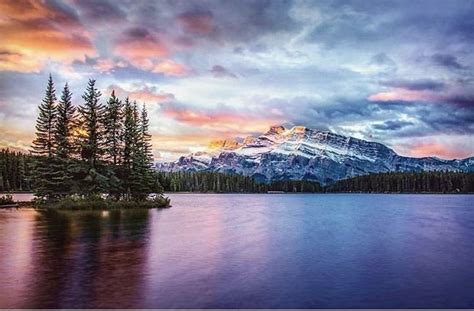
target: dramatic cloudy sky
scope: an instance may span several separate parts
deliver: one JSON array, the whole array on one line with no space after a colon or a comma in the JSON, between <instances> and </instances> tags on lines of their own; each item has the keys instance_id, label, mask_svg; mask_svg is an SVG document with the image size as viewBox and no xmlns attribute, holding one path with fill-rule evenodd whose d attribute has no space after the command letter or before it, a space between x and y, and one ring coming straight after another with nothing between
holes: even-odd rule
<instances>
[{"instance_id":1,"label":"dramatic cloudy sky","mask_svg":"<svg viewBox=\"0 0 474 311\"><path fill-rule=\"evenodd\" d=\"M303 125L384 143L403 155L418 156L434 155L445 158L474 156L474 0L383 1L256 1L234 0L220 1L52 0L0 0L0 145L27 150L34 135L34 122L49 72L53 75L58 91L68 81L74 93L74 103L78 104L88 78L95 78L104 95L103 103L113 88L122 97L128 96L147 105L150 112L156 159L172 159L182 154L198 150L214 138L241 137L263 132L272 124Z\"/></svg>"}]
</instances>

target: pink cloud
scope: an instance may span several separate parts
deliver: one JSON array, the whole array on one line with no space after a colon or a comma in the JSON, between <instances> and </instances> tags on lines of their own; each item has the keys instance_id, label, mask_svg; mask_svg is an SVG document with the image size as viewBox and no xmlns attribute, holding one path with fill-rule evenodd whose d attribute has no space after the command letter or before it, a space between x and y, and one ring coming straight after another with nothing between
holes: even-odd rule
<instances>
[{"instance_id":1,"label":"pink cloud","mask_svg":"<svg viewBox=\"0 0 474 311\"><path fill-rule=\"evenodd\" d=\"M398 101L435 101L439 100L439 95L432 93L428 91L423 91L400 89L396 89L386 92L381 92L374 94L370 95L368 98L369 101L379 101L383 102Z\"/></svg>"},{"instance_id":2,"label":"pink cloud","mask_svg":"<svg viewBox=\"0 0 474 311\"><path fill-rule=\"evenodd\" d=\"M162 104L171 102L175 100L175 96L170 93L166 93L162 91L158 91L156 88L152 87L145 86L139 89L130 90L126 90L119 86L115 85L110 85L106 91L107 97L114 90L117 96L121 98L129 97L132 101L134 100L141 103L156 104Z\"/></svg>"},{"instance_id":3,"label":"pink cloud","mask_svg":"<svg viewBox=\"0 0 474 311\"><path fill-rule=\"evenodd\" d=\"M473 156L472 151L464 146L458 144L452 143L446 142L448 143L430 142L429 141L423 142L419 141L417 142L395 146L395 150L406 156L419 157L429 157L434 156L445 159L460 159L468 157Z\"/></svg>"},{"instance_id":4,"label":"pink cloud","mask_svg":"<svg viewBox=\"0 0 474 311\"><path fill-rule=\"evenodd\" d=\"M189 74L191 70L187 67L172 60L163 60L165 61L160 61L153 65L153 67L151 71L155 73L161 73L170 76L184 76Z\"/></svg>"},{"instance_id":5,"label":"pink cloud","mask_svg":"<svg viewBox=\"0 0 474 311\"><path fill-rule=\"evenodd\" d=\"M48 59L64 62L68 64L75 60L84 60L86 55L91 56L97 55L95 49L91 42L92 36L81 23L75 14L52 2L27 0L23 1L3 0L0 4L0 32L2 36L2 48L4 52L0 62L0 70L27 72L37 72L43 68Z\"/></svg>"},{"instance_id":6,"label":"pink cloud","mask_svg":"<svg viewBox=\"0 0 474 311\"><path fill-rule=\"evenodd\" d=\"M238 135L247 135L251 133L266 131L272 124L279 124L285 121L281 116L275 116L257 117L249 115L240 114L233 111L210 111L206 112L193 110L189 108L176 107L171 105L162 108L165 115L178 121L184 123L204 129L206 129L235 136Z\"/></svg>"},{"instance_id":7,"label":"pink cloud","mask_svg":"<svg viewBox=\"0 0 474 311\"><path fill-rule=\"evenodd\" d=\"M213 28L213 18L211 12L189 12L180 15L177 17L177 21L184 31L189 33L201 35L206 35L212 32Z\"/></svg>"}]
</instances>

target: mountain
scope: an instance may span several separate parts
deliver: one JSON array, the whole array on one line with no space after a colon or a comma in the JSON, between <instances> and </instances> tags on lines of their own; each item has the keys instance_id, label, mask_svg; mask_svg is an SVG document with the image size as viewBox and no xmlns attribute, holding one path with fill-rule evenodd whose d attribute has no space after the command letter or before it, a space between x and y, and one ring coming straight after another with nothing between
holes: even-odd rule
<instances>
[{"instance_id":1,"label":"mountain","mask_svg":"<svg viewBox=\"0 0 474 311\"><path fill-rule=\"evenodd\" d=\"M195 153L180 157L177 161L157 164L156 169L164 171L210 171L226 173L236 173L254 177L257 181L266 182L281 180L306 180L317 181L324 185L332 183L338 180L372 173L391 172L412 172L443 170L469 172L474 171L474 157L458 160L445 160L434 157L415 158L401 156L383 144L335 134L327 131L321 131L300 126L287 129L282 126L273 126L263 135L256 137L246 137L241 144L236 139L215 141L210 144L208 151Z\"/></svg>"}]
</instances>

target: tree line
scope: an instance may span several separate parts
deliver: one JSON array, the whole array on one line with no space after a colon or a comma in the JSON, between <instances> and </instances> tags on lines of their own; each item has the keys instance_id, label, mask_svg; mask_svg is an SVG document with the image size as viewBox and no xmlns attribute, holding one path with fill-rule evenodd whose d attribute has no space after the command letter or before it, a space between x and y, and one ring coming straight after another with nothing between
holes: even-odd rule
<instances>
[{"instance_id":1,"label":"tree line","mask_svg":"<svg viewBox=\"0 0 474 311\"><path fill-rule=\"evenodd\" d=\"M338 181L327 188L327 192L373 192L377 193L392 192L417 193L427 192L440 193L470 193L474 192L474 173L470 173L443 171L432 171L428 172L403 172L389 173L371 174Z\"/></svg>"},{"instance_id":2,"label":"tree line","mask_svg":"<svg viewBox=\"0 0 474 311\"><path fill-rule=\"evenodd\" d=\"M39 113L37 118L35 138L32 145L32 166L31 187L37 196L49 200L55 200L72 195L84 197L106 193L111 200L145 200L151 192L161 192L161 188L154 177L151 138L149 131L149 120L145 106L139 109L136 102L132 102L128 97L122 101L112 92L105 105L100 103L101 93L97 88L95 80L89 80L87 87L82 96L83 104L76 107L72 102L72 94L66 82L58 101L56 95L53 80L50 74L42 103L38 107Z\"/></svg>"},{"instance_id":3,"label":"tree line","mask_svg":"<svg viewBox=\"0 0 474 311\"><path fill-rule=\"evenodd\" d=\"M268 184L256 182L252 177L235 174L227 174L215 172L188 172L180 171L176 172L157 172L158 181L163 187L166 192L205 192L228 193L265 193L269 191L298 192L321 192L322 188L319 183L308 181L297 181L293 180L277 181Z\"/></svg>"},{"instance_id":4,"label":"tree line","mask_svg":"<svg viewBox=\"0 0 474 311\"><path fill-rule=\"evenodd\" d=\"M246 176L235 174L227 174L212 172L189 172L180 171L176 172L158 172L157 177L159 184L163 186L164 191L173 192L222 192L224 193L235 192L256 193L265 191L265 185L257 183L253 178Z\"/></svg>"},{"instance_id":5,"label":"tree line","mask_svg":"<svg viewBox=\"0 0 474 311\"><path fill-rule=\"evenodd\" d=\"M0 192L17 191L31 191L31 171L32 157L26 154L19 152L15 152L8 149L0 149Z\"/></svg>"},{"instance_id":6,"label":"tree line","mask_svg":"<svg viewBox=\"0 0 474 311\"><path fill-rule=\"evenodd\" d=\"M258 183L251 177L239 175L234 175L212 172L155 172L151 171L151 189L160 191L173 192L208 192L263 193L274 191L312 193L329 192L372 192L376 193L393 192L419 193L423 192L444 193L474 193L474 173L451 172L445 171L411 173L407 172L371 174L338 181L323 188L319 183L311 181L297 181L293 180L277 181L267 184ZM23 153L2 149L0 153L0 191L4 192L13 191L35 191L31 169L35 161L35 157Z\"/></svg>"}]
</instances>

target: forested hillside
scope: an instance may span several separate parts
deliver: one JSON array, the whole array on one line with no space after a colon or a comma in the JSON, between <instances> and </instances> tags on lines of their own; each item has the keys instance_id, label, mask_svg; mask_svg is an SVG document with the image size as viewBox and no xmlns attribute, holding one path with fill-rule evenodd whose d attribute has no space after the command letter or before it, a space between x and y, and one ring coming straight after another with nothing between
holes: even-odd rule
<instances>
[{"instance_id":1,"label":"forested hillside","mask_svg":"<svg viewBox=\"0 0 474 311\"><path fill-rule=\"evenodd\" d=\"M327 191L334 192L375 192L379 193L388 192L396 192L417 193L428 192L441 193L474 192L474 173L448 172L440 172L400 173L387 173L367 175L338 181L334 184L328 187Z\"/></svg>"}]
</instances>

